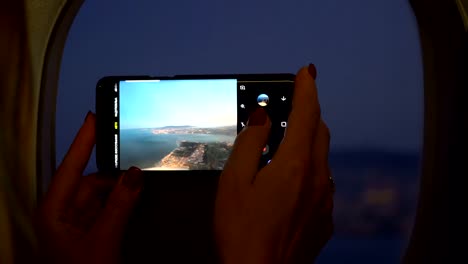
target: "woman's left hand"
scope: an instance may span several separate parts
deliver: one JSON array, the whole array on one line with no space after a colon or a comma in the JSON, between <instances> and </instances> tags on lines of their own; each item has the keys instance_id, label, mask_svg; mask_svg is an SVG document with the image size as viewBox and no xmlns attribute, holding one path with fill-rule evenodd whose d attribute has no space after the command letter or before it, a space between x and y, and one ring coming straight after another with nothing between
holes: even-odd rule
<instances>
[{"instance_id":1,"label":"woman's left hand","mask_svg":"<svg viewBox=\"0 0 468 264\"><path fill-rule=\"evenodd\" d=\"M127 222L142 189L142 172L136 168L131 168L116 179L96 174L81 176L87 164L95 143L95 134L96 120L94 114L89 113L62 163L57 170L53 178L48 192L39 208L36 224L39 240L39 247L43 260L47 263L121 263L120 249L123 236Z\"/></svg>"}]
</instances>

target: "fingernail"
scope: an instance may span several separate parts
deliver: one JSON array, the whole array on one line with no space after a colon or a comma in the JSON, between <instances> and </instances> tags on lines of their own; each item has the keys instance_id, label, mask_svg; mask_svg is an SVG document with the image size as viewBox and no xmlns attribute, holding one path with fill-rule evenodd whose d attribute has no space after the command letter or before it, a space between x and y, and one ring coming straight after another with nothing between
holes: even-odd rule
<instances>
[{"instance_id":1,"label":"fingernail","mask_svg":"<svg viewBox=\"0 0 468 264\"><path fill-rule=\"evenodd\" d=\"M89 119L88 118L92 115L93 115L93 112L92 111L88 111L85 118L85 121Z\"/></svg>"},{"instance_id":2,"label":"fingernail","mask_svg":"<svg viewBox=\"0 0 468 264\"><path fill-rule=\"evenodd\" d=\"M140 190L143 184L143 173L139 168L135 167L130 167L124 174L122 182L125 186L131 190L135 191Z\"/></svg>"},{"instance_id":3,"label":"fingernail","mask_svg":"<svg viewBox=\"0 0 468 264\"><path fill-rule=\"evenodd\" d=\"M316 68L314 64L309 64L308 71L309 73L313 78L315 80L317 76L317 72Z\"/></svg>"},{"instance_id":4,"label":"fingernail","mask_svg":"<svg viewBox=\"0 0 468 264\"><path fill-rule=\"evenodd\" d=\"M256 108L256 109L250 116L247 125L250 126L264 126L267 120L267 114L265 110L264 109L259 107L260 108Z\"/></svg>"}]
</instances>

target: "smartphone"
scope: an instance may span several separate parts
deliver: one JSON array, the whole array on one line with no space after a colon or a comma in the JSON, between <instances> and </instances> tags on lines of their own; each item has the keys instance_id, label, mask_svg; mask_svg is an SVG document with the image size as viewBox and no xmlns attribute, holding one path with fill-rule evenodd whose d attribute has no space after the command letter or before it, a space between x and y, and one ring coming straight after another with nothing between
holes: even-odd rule
<instances>
[{"instance_id":1,"label":"smartphone","mask_svg":"<svg viewBox=\"0 0 468 264\"><path fill-rule=\"evenodd\" d=\"M259 107L264 108L272 123L269 139L263 150L259 166L266 166L271 160L283 138L291 108L295 74L242 74L240 75L180 75L168 77L132 76L107 76L98 81L96 89L96 116L97 120L96 143L96 158L99 171L118 171L125 170L132 166L136 166L145 171L221 171L230 155L237 135L247 124L249 114Z\"/></svg>"}]
</instances>

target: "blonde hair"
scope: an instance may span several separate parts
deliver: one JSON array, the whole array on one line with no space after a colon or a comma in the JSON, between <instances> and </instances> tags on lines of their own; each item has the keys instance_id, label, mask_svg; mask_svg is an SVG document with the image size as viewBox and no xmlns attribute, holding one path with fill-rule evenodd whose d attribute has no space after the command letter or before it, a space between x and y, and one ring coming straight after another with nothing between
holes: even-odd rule
<instances>
[{"instance_id":1,"label":"blonde hair","mask_svg":"<svg viewBox=\"0 0 468 264\"><path fill-rule=\"evenodd\" d=\"M35 196L34 188L35 170L34 166L35 148L35 121L35 110L34 93L31 80L31 67L26 30L26 21L23 1L5 1L0 9L0 120L1 124L0 135L0 263L23 263L28 259L32 259L35 254L35 237L32 224L34 206Z\"/></svg>"}]
</instances>

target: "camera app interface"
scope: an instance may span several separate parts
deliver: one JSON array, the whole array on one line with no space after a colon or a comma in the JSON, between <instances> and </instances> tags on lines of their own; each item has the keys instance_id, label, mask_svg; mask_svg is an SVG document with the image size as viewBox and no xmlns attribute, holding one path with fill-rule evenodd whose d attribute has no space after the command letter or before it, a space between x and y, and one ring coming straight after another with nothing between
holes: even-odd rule
<instances>
[{"instance_id":1,"label":"camera app interface","mask_svg":"<svg viewBox=\"0 0 468 264\"><path fill-rule=\"evenodd\" d=\"M237 79L220 79L218 80L164 80L120 81L119 86L119 119L120 167L125 169L131 166L137 166L145 170L222 170L230 154L238 131L237 110Z\"/></svg>"}]
</instances>

